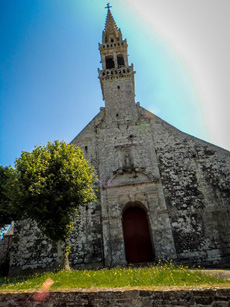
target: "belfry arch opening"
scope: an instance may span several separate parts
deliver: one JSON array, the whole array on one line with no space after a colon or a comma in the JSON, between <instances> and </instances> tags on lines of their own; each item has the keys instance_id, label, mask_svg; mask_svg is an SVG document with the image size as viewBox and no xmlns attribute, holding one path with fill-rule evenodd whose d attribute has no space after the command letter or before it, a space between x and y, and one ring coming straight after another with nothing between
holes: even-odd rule
<instances>
[{"instance_id":1,"label":"belfry arch opening","mask_svg":"<svg viewBox=\"0 0 230 307\"><path fill-rule=\"evenodd\" d=\"M155 258L153 246L151 239L148 220L147 213L143 208L140 203L135 202L133 203L129 203L124 207L126 208L123 213L122 218L123 229L125 249L126 257L126 261L129 263L139 263L152 262Z\"/></svg>"},{"instance_id":2,"label":"belfry arch opening","mask_svg":"<svg viewBox=\"0 0 230 307\"><path fill-rule=\"evenodd\" d=\"M123 67L121 66L125 66L125 64L124 60L123 55L118 55L117 58L118 68Z\"/></svg>"},{"instance_id":3,"label":"belfry arch opening","mask_svg":"<svg viewBox=\"0 0 230 307\"><path fill-rule=\"evenodd\" d=\"M106 69L116 68L115 67L114 60L112 56L107 56L106 59Z\"/></svg>"}]
</instances>

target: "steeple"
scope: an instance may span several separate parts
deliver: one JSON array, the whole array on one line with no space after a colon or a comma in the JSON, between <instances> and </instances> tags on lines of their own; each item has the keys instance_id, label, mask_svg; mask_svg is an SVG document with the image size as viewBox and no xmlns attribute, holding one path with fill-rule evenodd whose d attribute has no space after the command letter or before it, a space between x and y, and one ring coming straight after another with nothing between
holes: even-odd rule
<instances>
[{"instance_id":1,"label":"steeple","mask_svg":"<svg viewBox=\"0 0 230 307\"><path fill-rule=\"evenodd\" d=\"M108 8L108 10L106 20L105 29L103 32L103 43L118 41L120 38L122 41L121 33L118 29L115 21L110 10L110 8Z\"/></svg>"},{"instance_id":2,"label":"steeple","mask_svg":"<svg viewBox=\"0 0 230 307\"><path fill-rule=\"evenodd\" d=\"M135 101L135 95L134 76L135 72L133 68L133 64L129 65L128 60L128 47L126 39L123 40L121 31L117 26L110 9L109 2L106 8L108 8L105 27L102 38L102 44L99 43L99 47L101 58L102 70L98 69L102 91L103 99L105 102L105 109L106 113L109 117L111 125L113 123L119 125L125 123L129 123L137 120L137 113Z\"/></svg>"}]
</instances>

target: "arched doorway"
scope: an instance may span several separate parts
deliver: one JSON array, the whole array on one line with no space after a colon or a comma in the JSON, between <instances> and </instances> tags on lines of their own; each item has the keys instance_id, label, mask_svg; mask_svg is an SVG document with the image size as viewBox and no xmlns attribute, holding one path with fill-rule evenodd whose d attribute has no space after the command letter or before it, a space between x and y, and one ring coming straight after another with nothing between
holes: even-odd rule
<instances>
[{"instance_id":1,"label":"arched doorway","mask_svg":"<svg viewBox=\"0 0 230 307\"><path fill-rule=\"evenodd\" d=\"M125 248L126 255L126 259L128 263L137 263L150 262L154 260L154 256L152 244L149 229L148 220L145 211L139 207L129 207L123 214L123 228Z\"/></svg>"}]
</instances>

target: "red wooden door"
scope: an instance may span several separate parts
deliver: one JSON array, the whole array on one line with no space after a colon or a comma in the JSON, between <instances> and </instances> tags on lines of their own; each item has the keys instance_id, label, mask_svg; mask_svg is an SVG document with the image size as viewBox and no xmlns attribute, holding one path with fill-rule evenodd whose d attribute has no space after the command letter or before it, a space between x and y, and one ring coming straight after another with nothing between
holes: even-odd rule
<instances>
[{"instance_id":1,"label":"red wooden door","mask_svg":"<svg viewBox=\"0 0 230 307\"><path fill-rule=\"evenodd\" d=\"M126 259L128 263L135 263L150 262L154 260L153 250L150 235L149 229L148 222L145 211L140 208L136 207L131 207L124 212L123 217L123 228L125 245Z\"/></svg>"}]
</instances>

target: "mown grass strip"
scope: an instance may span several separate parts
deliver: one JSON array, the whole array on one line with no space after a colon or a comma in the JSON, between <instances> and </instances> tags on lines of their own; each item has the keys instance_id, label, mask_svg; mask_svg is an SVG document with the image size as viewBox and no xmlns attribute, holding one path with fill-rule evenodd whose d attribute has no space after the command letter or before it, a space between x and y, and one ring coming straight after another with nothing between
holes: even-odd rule
<instances>
[{"instance_id":1,"label":"mown grass strip","mask_svg":"<svg viewBox=\"0 0 230 307\"><path fill-rule=\"evenodd\" d=\"M119 267L111 269L95 270L82 270L60 271L53 273L46 273L29 277L9 279L5 278L0 278L0 290L24 290L39 289L49 277L54 283L50 288L55 290L79 288L122 287L143 287L166 286L183 286L204 285L221 284L230 285L230 281L218 279L210 273L203 273L198 270L191 271L188 267L175 265L171 262L166 264L149 267L140 268L132 267Z\"/></svg>"}]
</instances>

